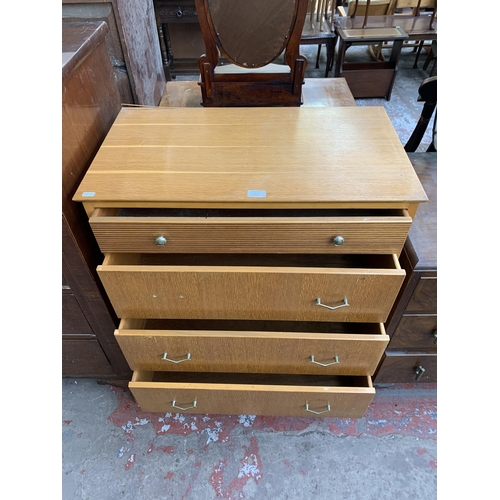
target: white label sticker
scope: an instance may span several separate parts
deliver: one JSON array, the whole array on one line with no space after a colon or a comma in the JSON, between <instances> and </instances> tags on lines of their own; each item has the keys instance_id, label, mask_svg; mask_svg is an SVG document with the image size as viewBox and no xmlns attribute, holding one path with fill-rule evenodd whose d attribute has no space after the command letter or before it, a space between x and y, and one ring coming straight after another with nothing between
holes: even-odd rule
<instances>
[{"instance_id":1,"label":"white label sticker","mask_svg":"<svg viewBox=\"0 0 500 500\"><path fill-rule=\"evenodd\" d=\"M84 197L93 197L95 194L95 192L83 192L82 195Z\"/></svg>"},{"instance_id":2,"label":"white label sticker","mask_svg":"<svg viewBox=\"0 0 500 500\"><path fill-rule=\"evenodd\" d=\"M266 191L264 190L248 190L247 195L248 197L265 198L266 196Z\"/></svg>"}]
</instances>

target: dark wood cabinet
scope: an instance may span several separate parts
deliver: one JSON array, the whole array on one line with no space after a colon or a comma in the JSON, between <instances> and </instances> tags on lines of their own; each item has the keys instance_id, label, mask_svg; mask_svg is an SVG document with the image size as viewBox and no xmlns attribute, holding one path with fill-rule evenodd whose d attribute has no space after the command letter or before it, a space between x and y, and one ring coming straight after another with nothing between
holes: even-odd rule
<instances>
[{"instance_id":1,"label":"dark wood cabinet","mask_svg":"<svg viewBox=\"0 0 500 500\"><path fill-rule=\"evenodd\" d=\"M64 21L73 22L106 22L108 29L105 39L107 49L113 69L113 74L118 86L122 103L146 105L158 105L164 93L166 82L159 45L153 0L62 0L62 17Z\"/></svg>"},{"instance_id":2,"label":"dark wood cabinet","mask_svg":"<svg viewBox=\"0 0 500 500\"><path fill-rule=\"evenodd\" d=\"M72 201L73 194L84 175L121 107L120 96L105 43L107 25L103 22L62 23L62 375L113 378L127 378L131 372L114 338L117 320L96 274L96 266L103 259L88 223L88 219L81 205Z\"/></svg>"},{"instance_id":3,"label":"dark wood cabinet","mask_svg":"<svg viewBox=\"0 0 500 500\"><path fill-rule=\"evenodd\" d=\"M400 259L401 266L406 270L407 276L386 324L386 330L391 339L374 379L375 383L437 382L437 376L437 161L437 153L410 153L409 157L430 201L420 205L412 225Z\"/></svg>"}]
</instances>

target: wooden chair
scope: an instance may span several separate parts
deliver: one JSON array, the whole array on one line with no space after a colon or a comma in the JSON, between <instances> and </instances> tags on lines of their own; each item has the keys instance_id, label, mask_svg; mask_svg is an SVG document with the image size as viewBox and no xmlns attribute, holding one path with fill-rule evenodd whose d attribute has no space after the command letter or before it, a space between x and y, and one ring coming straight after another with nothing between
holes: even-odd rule
<instances>
[{"instance_id":1,"label":"wooden chair","mask_svg":"<svg viewBox=\"0 0 500 500\"><path fill-rule=\"evenodd\" d=\"M364 29L367 25L369 16L383 16L392 14L394 11L394 5L397 0L348 0L347 5L340 5L337 10L340 16L350 17L352 19L363 16L364 18L362 26ZM375 45L368 45L368 51L373 60L384 60L381 50L383 45L384 44L380 43Z\"/></svg>"},{"instance_id":2,"label":"wooden chair","mask_svg":"<svg viewBox=\"0 0 500 500\"><path fill-rule=\"evenodd\" d=\"M198 62L201 78L202 106L301 106L302 88L307 59L299 53L300 40L308 8L308 0L281 0L277 3L266 0L195 0L197 14L207 53L202 55ZM284 52L285 64L273 63ZM221 56L229 64L220 64Z\"/></svg>"},{"instance_id":3,"label":"wooden chair","mask_svg":"<svg viewBox=\"0 0 500 500\"><path fill-rule=\"evenodd\" d=\"M433 26L437 13L437 0L393 0L392 10L391 15L411 15L417 18L422 15L421 14L424 8L426 13L431 12L429 20L429 28ZM428 40L422 39L417 41L416 46L415 44L416 55L413 67L418 68L418 60L422 50L425 46L425 42ZM432 44L426 46L432 48Z\"/></svg>"},{"instance_id":4,"label":"wooden chair","mask_svg":"<svg viewBox=\"0 0 500 500\"><path fill-rule=\"evenodd\" d=\"M423 101L424 103L420 117L413 132L404 147L405 151L409 153L416 151L422 140L431 118L437 106L437 76L425 79L421 84L418 91L419 96L417 101ZM426 152L436 152L437 148L436 149L437 121L437 111L436 114L433 127L433 138Z\"/></svg>"},{"instance_id":5,"label":"wooden chair","mask_svg":"<svg viewBox=\"0 0 500 500\"><path fill-rule=\"evenodd\" d=\"M308 12L304 28L301 36L300 45L318 45L315 68L318 69L322 45L326 45L327 56L326 58L325 79L333 67L334 54L337 38L331 22L332 15L335 8L334 4L336 0L309 0Z\"/></svg>"}]
</instances>

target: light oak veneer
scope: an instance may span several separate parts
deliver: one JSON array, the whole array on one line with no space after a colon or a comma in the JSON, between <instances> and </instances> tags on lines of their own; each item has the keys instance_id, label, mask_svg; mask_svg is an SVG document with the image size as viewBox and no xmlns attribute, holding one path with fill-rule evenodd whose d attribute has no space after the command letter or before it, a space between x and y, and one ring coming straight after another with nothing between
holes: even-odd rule
<instances>
[{"instance_id":1,"label":"light oak veneer","mask_svg":"<svg viewBox=\"0 0 500 500\"><path fill-rule=\"evenodd\" d=\"M85 202L90 206L196 206L213 207L328 206L332 207L361 206L409 208L427 198L383 107L333 107L329 108L140 108L126 108L122 109L75 195L73 200ZM265 191L265 197L253 198L248 192Z\"/></svg>"},{"instance_id":2,"label":"light oak veneer","mask_svg":"<svg viewBox=\"0 0 500 500\"><path fill-rule=\"evenodd\" d=\"M242 379L235 374L226 374L222 377L218 378L210 374L197 374L193 382L193 377L186 377L186 381L178 381L178 374L135 371L129 386L130 390L143 411L156 412L178 412L181 407L183 413L206 414L247 414L277 416L283 415L313 417L335 416L341 418L358 418L363 416L375 393L370 377L358 377L354 382L348 377L321 377L320 383L313 385L307 376L301 377L286 375L287 383L282 377L269 375L255 383L256 378L246 374L247 383L242 383ZM306 403L308 408L317 414L306 410Z\"/></svg>"},{"instance_id":3,"label":"light oak veneer","mask_svg":"<svg viewBox=\"0 0 500 500\"><path fill-rule=\"evenodd\" d=\"M311 216L305 217L301 210L294 216L283 217L276 210L265 216L259 210L256 216L204 216L119 216L116 209L96 209L89 221L102 252L207 253L294 253L385 254L400 253L412 222L406 210L400 210L398 215L382 215L375 210L369 215L349 215L315 216L313 210ZM343 245L334 245L332 239L340 234L344 240ZM155 241L160 235L167 239L167 245L158 246Z\"/></svg>"},{"instance_id":4,"label":"light oak veneer","mask_svg":"<svg viewBox=\"0 0 500 500\"><path fill-rule=\"evenodd\" d=\"M115 336L132 370L159 371L163 370L178 371L265 373L366 375L372 376L389 341L382 323L378 327L378 333L333 333L276 331L166 330L149 330L145 320L134 320L126 319L121 321L120 327L115 332Z\"/></svg>"}]
</instances>

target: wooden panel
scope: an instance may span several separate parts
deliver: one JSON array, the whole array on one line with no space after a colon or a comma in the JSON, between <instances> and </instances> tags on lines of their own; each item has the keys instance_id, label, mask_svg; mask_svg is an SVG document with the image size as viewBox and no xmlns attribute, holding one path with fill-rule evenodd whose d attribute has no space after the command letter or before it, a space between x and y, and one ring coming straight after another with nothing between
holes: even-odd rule
<instances>
[{"instance_id":1,"label":"wooden panel","mask_svg":"<svg viewBox=\"0 0 500 500\"><path fill-rule=\"evenodd\" d=\"M104 264L98 267L98 273L118 316L124 318L156 318L257 319L332 321L385 322L405 276L405 271L396 268L397 260L385 259L384 263L395 267L375 269L365 268L283 267L241 266L179 265L142 265L134 264L135 257L131 254L107 254ZM339 306L347 298L349 305L332 311L316 304L317 298L329 306ZM268 258L268 264L276 263L276 259ZM324 256L331 260L337 256ZM277 256L283 262L284 256Z\"/></svg>"},{"instance_id":2,"label":"wooden panel","mask_svg":"<svg viewBox=\"0 0 500 500\"><path fill-rule=\"evenodd\" d=\"M83 339L63 342L63 376L93 376L126 375L130 371L113 336L113 332L118 323L100 285L95 270L102 257L89 226L85 211L71 200L73 194L120 109L120 96L113 74L104 38L108 27L102 22L68 23L62 22L62 182L62 268L65 281L78 302L67 305L68 297L63 298L63 333L95 335L95 340ZM108 368L111 362L114 372Z\"/></svg>"},{"instance_id":3,"label":"wooden panel","mask_svg":"<svg viewBox=\"0 0 500 500\"><path fill-rule=\"evenodd\" d=\"M97 340L84 339L63 339L62 348L62 375L65 377L76 377L80 376L87 377L106 377L116 375L103 352Z\"/></svg>"},{"instance_id":4,"label":"wooden panel","mask_svg":"<svg viewBox=\"0 0 500 500\"><path fill-rule=\"evenodd\" d=\"M134 329L128 320L122 320L120 327L114 334L132 370L163 371L201 371L224 372L278 373L365 375L372 376L389 341L389 336L382 333L369 335L364 334L275 332L241 331L160 330ZM321 366L317 363L327 364L338 361L330 366Z\"/></svg>"},{"instance_id":5,"label":"wooden panel","mask_svg":"<svg viewBox=\"0 0 500 500\"><path fill-rule=\"evenodd\" d=\"M83 312L73 294L62 294L62 334L86 334L93 335L93 331L85 317Z\"/></svg>"},{"instance_id":6,"label":"wooden panel","mask_svg":"<svg viewBox=\"0 0 500 500\"><path fill-rule=\"evenodd\" d=\"M256 384L249 374L243 375L249 380L248 384L230 383L237 378L234 374L228 374L227 383L213 383L200 376L200 382L157 382L148 380L154 376L151 372L134 372L134 377L128 386L143 411L160 412L178 412L196 414L244 414L282 416L358 418L363 416L375 393L369 377L361 378L364 386L356 387L328 386L332 382L340 383L333 377L321 377L323 386L307 386L307 379L301 378L302 385L292 385L295 381L294 376L286 375L289 383L285 385L274 385L272 376L268 376L265 385ZM320 416L305 409L307 403L310 410L321 412ZM180 411L179 407L190 409ZM331 411L326 411L329 403ZM196 407L191 408L196 400ZM176 406L171 405L175 399ZM173 376L168 373L167 379Z\"/></svg>"},{"instance_id":7,"label":"wooden panel","mask_svg":"<svg viewBox=\"0 0 500 500\"><path fill-rule=\"evenodd\" d=\"M127 70L130 76L132 90L136 99L136 103L142 105L157 106L162 97L166 82L166 78L163 68L157 30L153 0L142 0L138 2L131 2L127 0L113 0L116 13L120 20L120 26L127 64Z\"/></svg>"},{"instance_id":8,"label":"wooden panel","mask_svg":"<svg viewBox=\"0 0 500 500\"><path fill-rule=\"evenodd\" d=\"M358 69L350 69L351 64L344 64L342 72L342 75L346 80L355 99L360 98L385 97L389 94L391 84L395 74L394 69L376 69L372 68Z\"/></svg>"},{"instance_id":9,"label":"wooden panel","mask_svg":"<svg viewBox=\"0 0 500 500\"><path fill-rule=\"evenodd\" d=\"M408 207L411 202L427 201L426 195L383 107L281 108L158 108L123 108L74 197L74 201L84 201L103 206L103 202L118 202L124 207L140 201L143 207L150 203L183 204L211 206L215 203L264 206L280 203L318 205L322 204L377 205ZM359 148L359 139L362 135L365 147Z\"/></svg>"},{"instance_id":10,"label":"wooden panel","mask_svg":"<svg viewBox=\"0 0 500 500\"><path fill-rule=\"evenodd\" d=\"M280 217L278 211L271 212L269 217L260 215L251 217L235 217L233 212L221 211L201 217L199 212L191 211L198 216L158 217L110 217L105 210L98 209L90 219L90 224L102 252L211 253L327 253L358 254L370 253L383 254L401 253L412 219L403 211L398 215L377 216L374 210L372 216L315 216L315 212L305 218L305 212L295 211L296 217ZM161 235L168 241L164 246L157 245L154 241ZM342 236L344 241L341 245L334 245L332 239L337 236Z\"/></svg>"},{"instance_id":11,"label":"wooden panel","mask_svg":"<svg viewBox=\"0 0 500 500\"><path fill-rule=\"evenodd\" d=\"M419 281L409 302L406 308L406 313L431 313L429 314L437 313L437 278L426 277L422 277Z\"/></svg>"},{"instance_id":12,"label":"wooden panel","mask_svg":"<svg viewBox=\"0 0 500 500\"><path fill-rule=\"evenodd\" d=\"M437 334L437 315L421 316L403 316L391 340L390 349L429 349L436 350Z\"/></svg>"},{"instance_id":13,"label":"wooden panel","mask_svg":"<svg viewBox=\"0 0 500 500\"><path fill-rule=\"evenodd\" d=\"M426 203L420 204L409 233L409 239L411 242L411 250L416 256L418 263L415 265L418 270L437 270L437 153L424 152L420 153L408 153L409 158L429 199Z\"/></svg>"},{"instance_id":14,"label":"wooden panel","mask_svg":"<svg viewBox=\"0 0 500 500\"><path fill-rule=\"evenodd\" d=\"M403 383L426 382L437 382L437 355L428 353L415 353L399 351L387 351L382 363L374 379L376 383ZM416 370L420 365L426 370L418 381L416 379Z\"/></svg>"}]
</instances>

